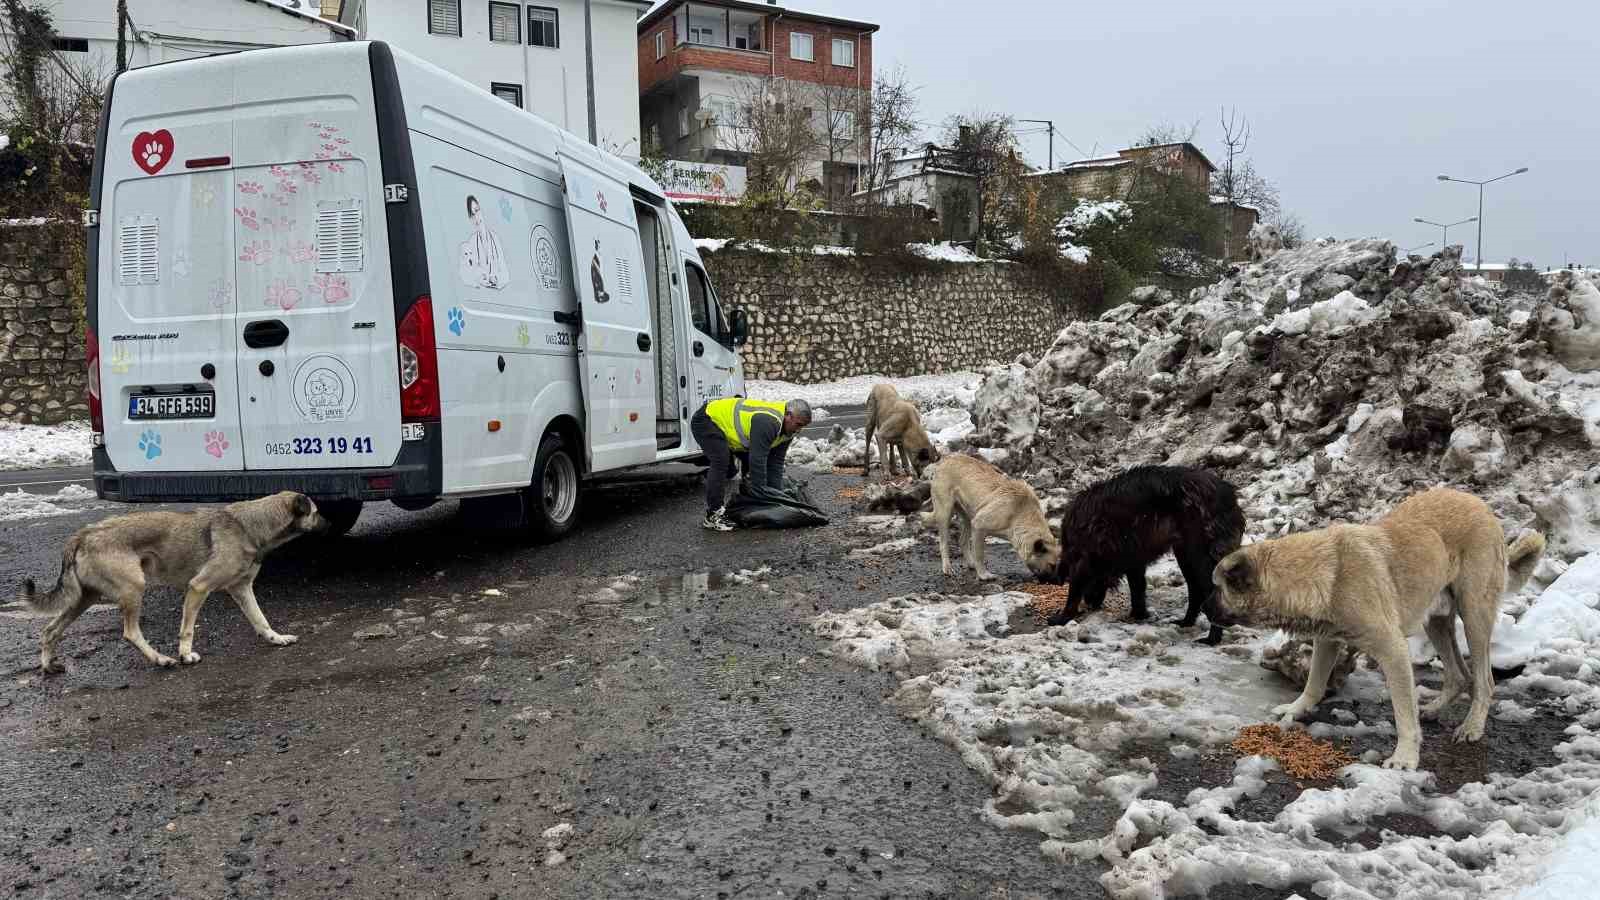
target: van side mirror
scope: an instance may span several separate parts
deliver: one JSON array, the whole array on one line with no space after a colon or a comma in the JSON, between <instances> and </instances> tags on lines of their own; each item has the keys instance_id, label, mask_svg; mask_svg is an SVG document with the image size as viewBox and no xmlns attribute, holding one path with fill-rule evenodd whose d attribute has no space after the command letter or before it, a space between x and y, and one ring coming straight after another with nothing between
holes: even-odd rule
<instances>
[{"instance_id":1,"label":"van side mirror","mask_svg":"<svg viewBox=\"0 0 1600 900\"><path fill-rule=\"evenodd\" d=\"M747 313L741 309L734 309L729 312L729 327L731 340L735 346L741 346L747 342L749 329Z\"/></svg>"}]
</instances>

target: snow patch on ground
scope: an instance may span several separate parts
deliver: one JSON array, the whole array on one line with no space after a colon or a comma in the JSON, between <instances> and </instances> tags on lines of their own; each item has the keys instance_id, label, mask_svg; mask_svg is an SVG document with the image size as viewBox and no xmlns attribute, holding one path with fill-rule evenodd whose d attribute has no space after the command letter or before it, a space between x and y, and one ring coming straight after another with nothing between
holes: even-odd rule
<instances>
[{"instance_id":1,"label":"snow patch on ground","mask_svg":"<svg viewBox=\"0 0 1600 900\"><path fill-rule=\"evenodd\" d=\"M0 422L0 470L14 470L87 465L91 462L90 442L91 430L88 422L70 421L59 425L45 426Z\"/></svg>"},{"instance_id":2,"label":"snow patch on ground","mask_svg":"<svg viewBox=\"0 0 1600 900\"><path fill-rule=\"evenodd\" d=\"M98 498L94 492L80 485L69 485L52 494L32 494L18 490L7 493L0 493L0 521L14 521L75 514L89 508L83 505Z\"/></svg>"},{"instance_id":3,"label":"snow patch on ground","mask_svg":"<svg viewBox=\"0 0 1600 900\"><path fill-rule=\"evenodd\" d=\"M903 398L919 404L949 403L970 406L982 377L978 372L963 372L897 377L874 375L861 375L830 382L802 384L773 380L747 380L747 394L754 398L773 400L804 399L813 406L864 405L874 385L885 383L893 385Z\"/></svg>"}]
</instances>

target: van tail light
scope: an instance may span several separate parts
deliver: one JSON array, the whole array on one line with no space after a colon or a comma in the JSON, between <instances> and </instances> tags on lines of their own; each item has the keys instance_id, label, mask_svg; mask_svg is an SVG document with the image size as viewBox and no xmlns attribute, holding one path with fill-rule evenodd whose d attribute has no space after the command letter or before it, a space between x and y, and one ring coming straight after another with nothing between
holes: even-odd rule
<instances>
[{"instance_id":1,"label":"van tail light","mask_svg":"<svg viewBox=\"0 0 1600 900\"><path fill-rule=\"evenodd\" d=\"M439 382L431 297L424 294L413 303L398 325L399 363L399 379L401 391L402 421L440 419Z\"/></svg>"},{"instance_id":2,"label":"van tail light","mask_svg":"<svg viewBox=\"0 0 1600 900\"><path fill-rule=\"evenodd\" d=\"M99 348L97 335L93 327L87 327L85 331L86 391L92 430L96 436L104 435L104 427L101 380L99 366Z\"/></svg>"}]
</instances>

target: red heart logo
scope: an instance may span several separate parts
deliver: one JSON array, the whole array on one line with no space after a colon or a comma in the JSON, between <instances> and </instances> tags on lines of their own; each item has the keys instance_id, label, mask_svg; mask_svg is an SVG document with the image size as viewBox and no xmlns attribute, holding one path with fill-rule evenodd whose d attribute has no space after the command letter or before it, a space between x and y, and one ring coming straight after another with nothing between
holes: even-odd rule
<instances>
[{"instance_id":1,"label":"red heart logo","mask_svg":"<svg viewBox=\"0 0 1600 900\"><path fill-rule=\"evenodd\" d=\"M132 147L133 158L137 165L148 174L153 175L159 172L167 163L173 155L174 141L170 132L164 128L154 132L141 132L135 137Z\"/></svg>"}]
</instances>

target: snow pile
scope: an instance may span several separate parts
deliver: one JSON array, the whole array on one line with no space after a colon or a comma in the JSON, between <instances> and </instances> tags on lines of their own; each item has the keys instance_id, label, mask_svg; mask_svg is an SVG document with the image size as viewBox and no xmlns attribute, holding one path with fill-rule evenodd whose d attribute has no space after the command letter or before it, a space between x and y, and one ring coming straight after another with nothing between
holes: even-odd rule
<instances>
[{"instance_id":1,"label":"snow pile","mask_svg":"<svg viewBox=\"0 0 1600 900\"><path fill-rule=\"evenodd\" d=\"M90 507L82 505L97 499L94 492L80 485L69 485L50 495L29 493L19 490L0 494L0 521L14 521L77 514Z\"/></svg>"},{"instance_id":2,"label":"snow pile","mask_svg":"<svg viewBox=\"0 0 1600 900\"><path fill-rule=\"evenodd\" d=\"M971 263L986 261L967 247L950 242L941 242L932 244L907 244L907 249L917 255L927 259L946 262Z\"/></svg>"},{"instance_id":3,"label":"snow pile","mask_svg":"<svg viewBox=\"0 0 1600 900\"><path fill-rule=\"evenodd\" d=\"M14 470L87 465L91 462L90 444L91 430L87 422L72 421L52 426L26 425L0 421L0 470Z\"/></svg>"},{"instance_id":4,"label":"snow pile","mask_svg":"<svg viewBox=\"0 0 1600 900\"><path fill-rule=\"evenodd\" d=\"M1218 469L1237 486L1254 534L1273 536L1341 520L1365 522L1425 484L1453 483L1486 499L1509 527L1537 527L1551 539L1550 555L1570 562L1600 542L1600 289L1582 272L1560 272L1545 297L1504 297L1463 280L1458 248L1398 262L1388 241L1322 241L1271 255L1183 298L1142 306L1131 303L1063 329L1046 354L987 370L974 402L971 445L999 450L1001 467L1063 497L1135 463L1201 464Z\"/></svg>"}]
</instances>

